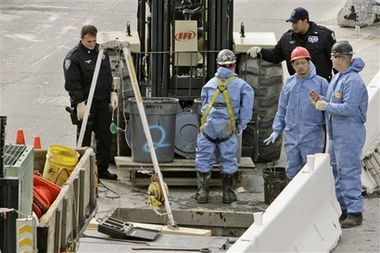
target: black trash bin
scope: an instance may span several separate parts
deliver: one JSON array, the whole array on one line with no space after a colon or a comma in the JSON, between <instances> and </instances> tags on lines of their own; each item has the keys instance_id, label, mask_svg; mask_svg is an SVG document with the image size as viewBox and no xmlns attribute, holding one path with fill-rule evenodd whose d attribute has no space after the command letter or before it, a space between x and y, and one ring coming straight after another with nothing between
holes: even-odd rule
<instances>
[{"instance_id":1,"label":"black trash bin","mask_svg":"<svg viewBox=\"0 0 380 253\"><path fill-rule=\"evenodd\" d=\"M158 162L163 163L173 162L174 158L175 128L176 126L176 115L179 104L179 100L175 98L165 97L143 97L143 103L148 123ZM128 142L130 145L132 156L132 160L135 162L148 163L152 162L148 145L142 124L136 100L136 98L129 98L128 101L127 112L131 113L130 122L130 139Z\"/></svg>"},{"instance_id":2,"label":"black trash bin","mask_svg":"<svg viewBox=\"0 0 380 253\"><path fill-rule=\"evenodd\" d=\"M287 184L287 179L284 167L272 167L270 166L263 169L264 187L264 202L267 204L271 204L274 200L282 191L286 186Z\"/></svg>"}]
</instances>

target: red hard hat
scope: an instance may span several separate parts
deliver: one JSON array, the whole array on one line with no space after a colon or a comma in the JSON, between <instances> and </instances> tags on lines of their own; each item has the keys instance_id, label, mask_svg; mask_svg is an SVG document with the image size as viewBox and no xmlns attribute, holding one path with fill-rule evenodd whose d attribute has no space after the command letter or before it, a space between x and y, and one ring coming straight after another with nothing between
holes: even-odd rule
<instances>
[{"instance_id":1,"label":"red hard hat","mask_svg":"<svg viewBox=\"0 0 380 253\"><path fill-rule=\"evenodd\" d=\"M311 59L311 57L308 50L306 48L299 46L292 51L291 56L291 61L293 61L299 59L305 58L309 60Z\"/></svg>"}]
</instances>

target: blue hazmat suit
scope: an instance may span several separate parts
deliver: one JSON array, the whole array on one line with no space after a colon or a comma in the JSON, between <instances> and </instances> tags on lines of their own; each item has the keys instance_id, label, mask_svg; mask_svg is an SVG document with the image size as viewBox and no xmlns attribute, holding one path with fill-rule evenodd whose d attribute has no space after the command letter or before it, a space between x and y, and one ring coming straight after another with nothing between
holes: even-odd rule
<instances>
[{"instance_id":1,"label":"blue hazmat suit","mask_svg":"<svg viewBox=\"0 0 380 253\"><path fill-rule=\"evenodd\" d=\"M234 134L226 140L218 143L211 141L201 132L197 135L196 164L196 170L200 172L207 173L211 172L213 164L218 162L222 172L226 174L233 174L238 170L238 166L236 156L238 145L237 136ZM252 87L241 78L236 78L228 83L227 88L235 120L237 121L236 127L239 135L245 129L252 116L254 97L254 92ZM213 106L210 111L203 127L203 132L209 137L215 140L221 140L231 135L232 129L229 116L228 111L226 106ZM212 97L219 85L218 78L226 79L232 76L237 76L236 73L225 67L219 67L214 77L207 82L202 88L201 95L202 106L201 111L203 114L210 102ZM222 92L220 92L216 99L214 104L224 104L225 100Z\"/></svg>"},{"instance_id":2,"label":"blue hazmat suit","mask_svg":"<svg viewBox=\"0 0 380 253\"><path fill-rule=\"evenodd\" d=\"M315 65L310 61L309 72L309 76L302 78L296 73L288 78L282 89L279 100L278 109L272 127L274 132L280 134L284 131L284 148L287 155L286 168L286 174L288 179L292 179L300 171L307 161L307 155L323 152L324 146L324 132L323 128L324 122L324 117L323 112L316 110L312 104L309 95L312 90L323 96L326 94L328 83L325 79L317 75Z\"/></svg>"},{"instance_id":3,"label":"blue hazmat suit","mask_svg":"<svg viewBox=\"0 0 380 253\"><path fill-rule=\"evenodd\" d=\"M362 192L361 173L362 169L361 162L362 149L364 145L366 134L365 126L368 103L368 91L358 72L362 70L365 64L361 58L354 58L347 70L334 76L329 86L326 96L326 102L328 102L325 112L326 122L329 138L329 153L335 181L335 188L337 198L342 210L352 213L362 213L364 210Z\"/></svg>"}]
</instances>

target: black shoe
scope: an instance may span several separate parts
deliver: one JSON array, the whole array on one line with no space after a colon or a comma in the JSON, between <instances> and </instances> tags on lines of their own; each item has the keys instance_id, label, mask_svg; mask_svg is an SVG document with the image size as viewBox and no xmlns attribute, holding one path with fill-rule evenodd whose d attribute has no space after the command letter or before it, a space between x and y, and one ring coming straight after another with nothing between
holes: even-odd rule
<instances>
[{"instance_id":1,"label":"black shoe","mask_svg":"<svg viewBox=\"0 0 380 253\"><path fill-rule=\"evenodd\" d=\"M98 176L100 180L101 179L116 180L118 179L118 176L115 174L111 173L107 170L105 171L99 172Z\"/></svg>"},{"instance_id":2,"label":"black shoe","mask_svg":"<svg viewBox=\"0 0 380 253\"><path fill-rule=\"evenodd\" d=\"M339 218L339 222L341 223L346 219L348 215L346 210L342 210L342 213L340 217Z\"/></svg>"},{"instance_id":3,"label":"black shoe","mask_svg":"<svg viewBox=\"0 0 380 253\"><path fill-rule=\"evenodd\" d=\"M362 224L363 217L361 213L357 214L352 214L348 213L348 215L346 219L342 222L341 227L342 228L352 228L358 226Z\"/></svg>"}]
</instances>

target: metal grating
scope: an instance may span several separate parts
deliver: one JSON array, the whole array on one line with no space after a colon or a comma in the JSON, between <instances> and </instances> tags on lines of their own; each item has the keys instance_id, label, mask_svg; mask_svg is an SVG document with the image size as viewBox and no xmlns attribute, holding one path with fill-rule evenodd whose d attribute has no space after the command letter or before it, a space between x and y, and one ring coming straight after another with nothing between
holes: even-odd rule
<instances>
[{"instance_id":1,"label":"metal grating","mask_svg":"<svg viewBox=\"0 0 380 253\"><path fill-rule=\"evenodd\" d=\"M4 178L18 178L19 182L18 189L19 198L19 203L17 209L25 214L32 214L33 190L33 180L34 158L34 150L32 146L25 145L6 144L4 147Z\"/></svg>"},{"instance_id":2,"label":"metal grating","mask_svg":"<svg viewBox=\"0 0 380 253\"><path fill-rule=\"evenodd\" d=\"M380 137L377 138L377 139L369 150L365 157L362 159L362 163L364 167L365 170L368 171L371 176L376 183L379 188L380 186Z\"/></svg>"},{"instance_id":3,"label":"metal grating","mask_svg":"<svg viewBox=\"0 0 380 253\"><path fill-rule=\"evenodd\" d=\"M4 165L13 165L15 164L26 149L26 146L18 145L5 145L4 148Z\"/></svg>"}]
</instances>

